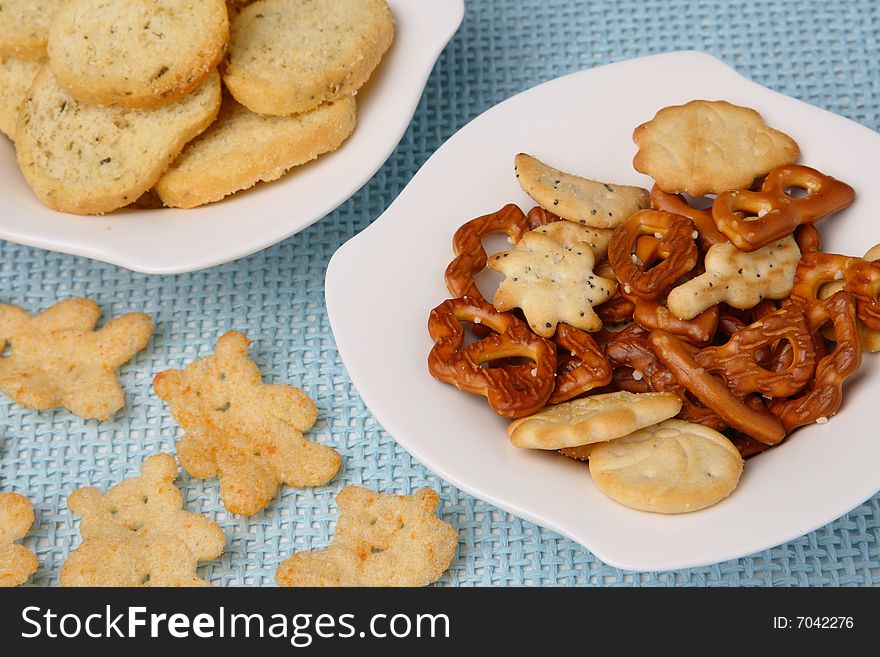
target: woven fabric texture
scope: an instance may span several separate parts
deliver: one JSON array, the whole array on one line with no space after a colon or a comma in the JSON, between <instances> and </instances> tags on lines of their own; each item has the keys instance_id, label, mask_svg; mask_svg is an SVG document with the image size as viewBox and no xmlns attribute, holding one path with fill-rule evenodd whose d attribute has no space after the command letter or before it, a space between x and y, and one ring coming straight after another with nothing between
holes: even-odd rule
<instances>
[{"instance_id":1,"label":"woven fabric texture","mask_svg":"<svg viewBox=\"0 0 880 657\"><path fill-rule=\"evenodd\" d=\"M156 451L173 451L180 430L150 386L153 373L212 352L216 337L230 328L244 331L253 341L251 352L269 382L287 382L302 386L318 405L320 416L311 437L338 449L344 457L342 472L329 486L312 489L283 488L274 504L249 519L226 513L219 501L217 482L180 478L188 509L207 513L223 526L229 543L221 558L202 567L200 573L219 586L273 585L276 566L296 550L326 547L331 541L337 515L332 496L349 482L403 494L426 485L442 492L441 514L460 531L460 549L441 585L807 586L880 584L880 497L875 497L838 520L790 543L737 560L683 571L631 573L608 567L579 545L456 490L415 461L377 424L350 382L334 344L323 301L325 268L333 251L379 216L434 150L467 121L499 101L540 82L584 68L669 50L696 49L711 53L763 85L880 129L880 4L876 0L830 1L790 0L771 3L667 0L604 2L553 0L469 0L461 29L437 63L414 119L397 149L375 177L343 206L307 230L251 257L205 271L177 276L151 277L83 259L0 242L0 301L38 311L67 296L86 296L98 301L106 318L137 309L154 315L158 327L149 347L121 370L128 409L109 422L82 421L63 410L34 413L0 397L0 490L22 492L34 502L38 521L24 543L37 552L41 567L30 583L55 586L63 559L79 544L78 522L67 509L67 493L82 485L106 487L137 473L143 458Z\"/></svg>"}]
</instances>

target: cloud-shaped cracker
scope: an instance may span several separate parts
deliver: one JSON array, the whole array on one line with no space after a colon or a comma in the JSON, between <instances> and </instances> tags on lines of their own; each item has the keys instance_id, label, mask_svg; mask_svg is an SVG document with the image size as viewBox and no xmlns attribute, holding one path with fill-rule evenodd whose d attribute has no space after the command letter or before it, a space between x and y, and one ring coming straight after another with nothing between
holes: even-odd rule
<instances>
[{"instance_id":1,"label":"cloud-shaped cracker","mask_svg":"<svg viewBox=\"0 0 880 657\"><path fill-rule=\"evenodd\" d=\"M633 139L639 149L633 161L635 169L652 177L663 191L670 193L687 192L695 197L731 190L748 188L756 178L779 166L792 163L799 157L799 146L788 135L767 126L757 111L722 101L694 100L684 105L667 107L658 111L654 118L634 129Z\"/></svg>"},{"instance_id":2,"label":"cloud-shaped cracker","mask_svg":"<svg viewBox=\"0 0 880 657\"><path fill-rule=\"evenodd\" d=\"M336 497L340 515L332 545L328 549L296 553L280 565L275 576L279 586L425 586L437 580L450 565L457 545L457 533L452 526L435 516L439 495L431 489L419 489L411 497L377 493L368 489L352 485L342 490Z\"/></svg>"},{"instance_id":3,"label":"cloud-shaped cracker","mask_svg":"<svg viewBox=\"0 0 880 657\"><path fill-rule=\"evenodd\" d=\"M257 365L247 357L248 339L243 333L232 331L219 338L214 355L198 359L182 370L168 370L155 375L154 387L159 397L168 402L172 413L185 432L176 449L182 466L195 478L220 477L221 497L227 510L246 515L254 514L268 505L275 496L280 482L295 486L316 486L326 484L339 470L340 456L332 448L308 441L301 435L314 425L317 414L315 405L302 390L288 385L263 383Z\"/></svg>"}]
</instances>

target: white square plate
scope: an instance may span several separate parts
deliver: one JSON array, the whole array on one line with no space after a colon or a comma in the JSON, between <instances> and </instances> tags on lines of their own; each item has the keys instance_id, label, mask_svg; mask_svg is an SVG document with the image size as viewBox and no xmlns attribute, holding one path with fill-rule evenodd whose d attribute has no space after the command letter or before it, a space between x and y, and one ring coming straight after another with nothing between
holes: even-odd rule
<instances>
[{"instance_id":1,"label":"white square plate","mask_svg":"<svg viewBox=\"0 0 880 657\"><path fill-rule=\"evenodd\" d=\"M31 192L17 166L13 145L0 134L0 179L4 180L0 203L0 239L101 260L145 273L170 274L207 268L254 253L299 232L338 207L372 177L396 147L409 124L435 62L460 25L464 10L463 0L387 0L396 21L395 41L369 83L358 94L358 124L353 136L336 151L296 170L276 181L194 210L121 210L102 217L83 217L53 211L41 204Z\"/></svg>"},{"instance_id":2,"label":"white square plate","mask_svg":"<svg viewBox=\"0 0 880 657\"><path fill-rule=\"evenodd\" d=\"M426 359L432 344L426 329L429 310L448 297L442 274L452 257L451 239L459 224L514 201L527 211L533 204L517 185L513 171L513 155L523 150L564 170L603 180L650 186L650 180L632 169L632 130L662 107L698 98L723 99L757 109L769 124L793 136L802 147L802 161L855 186L856 204L821 224L825 251L860 255L880 240L880 186L876 183L880 135L856 123L759 86L708 55L678 51L583 71L542 84L489 109L448 140L426 163L387 211L373 224L342 247L329 263L326 286L328 312L340 354L354 383L377 420L412 455L443 478L471 494L574 539L610 565L638 571L676 569L728 560L772 547L820 527L859 505L880 489L880 441L876 436L877 357L866 353L861 372L847 385L844 408L827 424L804 427L777 448L748 461L738 489L719 505L690 514L663 516L632 510L607 499L592 483L587 466L552 453L515 449L508 441L505 421L492 413L483 399L434 380L427 371Z\"/></svg>"}]
</instances>

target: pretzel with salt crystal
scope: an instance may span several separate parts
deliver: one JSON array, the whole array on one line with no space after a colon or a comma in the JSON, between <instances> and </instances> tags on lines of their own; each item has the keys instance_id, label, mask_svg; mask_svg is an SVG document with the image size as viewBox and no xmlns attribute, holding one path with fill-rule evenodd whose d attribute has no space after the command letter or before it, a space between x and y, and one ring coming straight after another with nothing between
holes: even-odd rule
<instances>
[{"instance_id":1,"label":"pretzel with salt crystal","mask_svg":"<svg viewBox=\"0 0 880 657\"><path fill-rule=\"evenodd\" d=\"M759 399L748 402L734 394L728 387L723 378L712 374L697 362L693 353L684 342L666 331L656 330L650 333L648 339L652 349L658 358L673 374L678 382L705 405L713 410L731 426L766 444L775 444L784 439L786 432L781 421L772 413L764 408Z\"/></svg>"},{"instance_id":2,"label":"pretzel with salt crystal","mask_svg":"<svg viewBox=\"0 0 880 657\"><path fill-rule=\"evenodd\" d=\"M469 298L458 298L445 301L431 311L428 323L429 333L435 344L428 357L428 367L431 374L440 381L454 385L464 391L486 396L491 408L500 415L511 418L529 415L543 407L553 392L556 366L556 345L549 340L539 337L530 330L527 324L510 313L498 311L485 301ZM495 332L482 339L465 346L465 336L461 321L485 325ZM508 358L525 358L532 362L525 364L506 363L495 367L482 367L482 364Z\"/></svg>"},{"instance_id":3,"label":"pretzel with salt crystal","mask_svg":"<svg viewBox=\"0 0 880 657\"><path fill-rule=\"evenodd\" d=\"M568 351L571 357L558 367L554 390L549 399L548 404L558 404L573 398L585 392L608 384L612 378L612 369L604 354L591 335L564 323L559 323L557 328L554 340L561 350Z\"/></svg>"},{"instance_id":4,"label":"pretzel with salt crystal","mask_svg":"<svg viewBox=\"0 0 880 657\"><path fill-rule=\"evenodd\" d=\"M836 344L834 350L818 360L812 382L798 398L774 400L770 405L770 411L780 418L785 428L789 432L798 427L815 422L823 422L836 413L842 404L842 388L844 381L860 369L862 355L853 297L845 291L839 291L827 299L805 305L801 299L794 302L804 307L810 330L816 334L827 322L832 322Z\"/></svg>"},{"instance_id":5,"label":"pretzel with salt crystal","mask_svg":"<svg viewBox=\"0 0 880 657\"><path fill-rule=\"evenodd\" d=\"M880 295L880 261L869 261L861 258L825 253L811 253L802 257L796 271L791 297L804 303L811 305L819 301L821 289L825 284L840 281L844 281L843 290L853 295L856 302L858 316L869 329L880 330L880 305L877 300Z\"/></svg>"},{"instance_id":6,"label":"pretzel with salt crystal","mask_svg":"<svg viewBox=\"0 0 880 657\"><path fill-rule=\"evenodd\" d=\"M693 221L685 217L658 210L642 210L632 215L614 231L609 242L608 259L624 290L628 289L636 296L654 301L665 294L678 278L692 270L697 262L699 253L695 242L697 234ZM637 240L644 235L657 237L656 252L661 261L650 268L634 252Z\"/></svg>"},{"instance_id":7,"label":"pretzel with salt crystal","mask_svg":"<svg viewBox=\"0 0 880 657\"><path fill-rule=\"evenodd\" d=\"M853 188L847 184L804 165L785 165L776 168L767 175L760 191L732 190L721 193L716 198L712 207L712 216L718 229L738 248L744 251L753 251L790 234L800 225L814 223L850 205L856 197ZM809 194L799 198L791 195L786 191L792 188L806 190Z\"/></svg>"}]
</instances>

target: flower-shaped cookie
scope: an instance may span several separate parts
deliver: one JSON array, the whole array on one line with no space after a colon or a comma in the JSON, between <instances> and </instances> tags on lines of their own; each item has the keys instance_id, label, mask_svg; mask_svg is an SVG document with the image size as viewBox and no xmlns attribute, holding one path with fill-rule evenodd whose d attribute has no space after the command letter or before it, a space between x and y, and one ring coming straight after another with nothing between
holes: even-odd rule
<instances>
[{"instance_id":1,"label":"flower-shaped cookie","mask_svg":"<svg viewBox=\"0 0 880 657\"><path fill-rule=\"evenodd\" d=\"M257 365L247 357L248 338L240 332L225 333L218 341L215 355L196 360L184 370L170 370L159 373L153 381L158 396L169 403L172 413L186 433L177 446L177 452L182 466L195 478L220 477L222 501L228 511L247 515L254 514L268 505L275 496L280 482L295 486L315 486L327 483L339 469L340 457L334 449L304 439L302 433L313 426L317 413L315 405L302 390L288 385L263 383Z\"/></svg>"},{"instance_id":2,"label":"flower-shaped cookie","mask_svg":"<svg viewBox=\"0 0 880 657\"><path fill-rule=\"evenodd\" d=\"M26 535L35 520L32 504L25 497L16 493L0 493L0 587L11 587L21 585L37 570L38 564L36 556L26 548L15 543Z\"/></svg>"},{"instance_id":3,"label":"flower-shaped cookie","mask_svg":"<svg viewBox=\"0 0 880 657\"><path fill-rule=\"evenodd\" d=\"M197 562L218 558L226 541L222 528L204 515L183 511L183 496L174 484L178 471L174 457L168 454L155 454L143 462L140 476L125 480L112 487L104 494L92 487L78 489L69 496L68 505L73 512L83 516L80 531L84 541L68 558L61 568L60 580L61 586L209 586L207 582L196 576Z\"/></svg>"},{"instance_id":4,"label":"flower-shaped cookie","mask_svg":"<svg viewBox=\"0 0 880 657\"><path fill-rule=\"evenodd\" d=\"M59 302L33 317L22 309L12 305L0 305L0 354L7 342L11 347L10 356L0 359L0 390L26 408L45 409L62 406L82 418L106 420L124 406L124 394L116 375L116 370L146 346L153 329L152 318L142 313L130 313L111 321L96 331L95 326L101 314L96 302L81 298L71 298Z\"/></svg>"},{"instance_id":5,"label":"flower-shaped cookie","mask_svg":"<svg viewBox=\"0 0 880 657\"><path fill-rule=\"evenodd\" d=\"M436 517L435 512L439 497L433 489L419 489L411 497L377 493L368 489L353 485L342 490L336 497L340 515L332 545L328 549L296 553L280 565L276 574L278 585L286 586L424 586L437 580L450 565L457 545L457 533L452 526Z\"/></svg>"},{"instance_id":6,"label":"flower-shaped cookie","mask_svg":"<svg viewBox=\"0 0 880 657\"><path fill-rule=\"evenodd\" d=\"M498 253L490 258L488 266L506 276L499 286L493 301L494 306L502 312L517 307L522 309L530 326L535 333L546 338L552 337L560 321L582 330L592 332L602 328L602 322L593 309L610 298L616 290L616 282L594 274L595 255L587 236L580 240L574 231L580 229L589 234L589 229L570 223L565 233L555 233L544 227L526 233L517 244L514 250Z\"/></svg>"}]
</instances>

